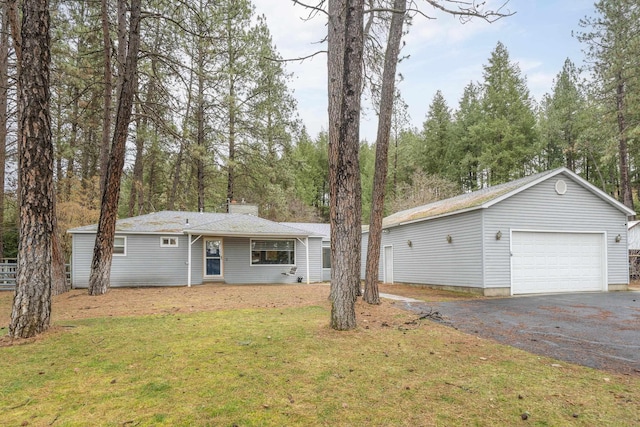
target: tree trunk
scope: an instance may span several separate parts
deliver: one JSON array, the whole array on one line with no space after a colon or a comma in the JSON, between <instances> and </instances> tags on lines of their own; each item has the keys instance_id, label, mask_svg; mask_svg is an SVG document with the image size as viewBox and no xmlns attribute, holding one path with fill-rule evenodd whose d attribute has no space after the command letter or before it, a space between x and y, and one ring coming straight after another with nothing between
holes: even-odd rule
<instances>
[{"instance_id":1,"label":"tree trunk","mask_svg":"<svg viewBox=\"0 0 640 427\"><path fill-rule=\"evenodd\" d=\"M54 196L53 203L52 227L53 233L52 231L51 278L51 292L52 296L58 295L70 291L71 285L67 278L64 253L63 254L57 220L57 213L55 208L56 204L55 194Z\"/></svg>"},{"instance_id":2,"label":"tree trunk","mask_svg":"<svg viewBox=\"0 0 640 427\"><path fill-rule=\"evenodd\" d=\"M155 196L161 192L156 189L163 179L162 177L158 175L159 169L163 166L159 166L158 154L161 150L159 147L159 138L157 125L154 129L155 134L150 148L147 165L149 165L148 170L146 198L146 203L150 211L155 211L156 201ZM144 212L144 207L145 199L141 198L139 200L139 206L140 212Z\"/></svg>"},{"instance_id":3,"label":"tree trunk","mask_svg":"<svg viewBox=\"0 0 640 427\"><path fill-rule=\"evenodd\" d=\"M193 78L194 74L193 70L190 70L189 80L187 94L187 102L185 110L185 114L183 124L182 137L179 144L179 149L175 163L173 180L168 205L168 210L173 210L175 206L176 198L181 179L181 171L185 147L185 142L187 139L189 134L188 130L189 122L189 117L191 113L192 89Z\"/></svg>"},{"instance_id":4,"label":"tree trunk","mask_svg":"<svg viewBox=\"0 0 640 427\"><path fill-rule=\"evenodd\" d=\"M146 134L146 119L138 119L136 127L136 139L135 141L136 149L131 186L129 197L128 212L130 217L141 214L144 201L143 187L144 169L143 157ZM136 213L136 207L138 208Z\"/></svg>"},{"instance_id":5,"label":"tree trunk","mask_svg":"<svg viewBox=\"0 0 640 427\"><path fill-rule=\"evenodd\" d=\"M137 79L135 78L140 40L140 19L141 15L140 6L141 0L131 0L131 9L128 48L124 70L124 77L120 92L114 132L102 199L100 217L98 225L89 281L88 289L89 295L101 295L108 291L110 284L110 275L115 229L120 191L120 185L124 162L126 144L134 97L136 90L135 83Z\"/></svg>"},{"instance_id":6,"label":"tree trunk","mask_svg":"<svg viewBox=\"0 0 640 427\"><path fill-rule=\"evenodd\" d=\"M9 34L10 30L9 15L9 7L6 2L2 7L2 19L0 31L0 259L4 259L4 211L5 189L4 183L5 179L6 148L7 136L8 90L9 81L8 74L9 50Z\"/></svg>"},{"instance_id":7,"label":"tree trunk","mask_svg":"<svg viewBox=\"0 0 640 427\"><path fill-rule=\"evenodd\" d=\"M394 100L396 71L406 7L406 0L394 0L394 11L391 21L383 71L378 124L377 133L374 181L372 192L372 202L366 265L365 286L363 300L370 304L380 304L378 285L378 273L380 254L382 223L384 212L384 205L388 164L388 151Z\"/></svg>"},{"instance_id":8,"label":"tree trunk","mask_svg":"<svg viewBox=\"0 0 640 427\"><path fill-rule=\"evenodd\" d=\"M75 148L77 139L78 131L79 107L79 92L76 88L74 91L74 97L72 109L72 120L69 141L69 154L67 158L66 180L65 193L66 201L71 199L72 184L75 166ZM59 179L63 176L58 175ZM62 193L61 188L58 192Z\"/></svg>"},{"instance_id":9,"label":"tree trunk","mask_svg":"<svg viewBox=\"0 0 640 427\"><path fill-rule=\"evenodd\" d=\"M196 118L197 118L197 128L196 143L198 150L196 159L197 175L197 203L198 212L204 212L205 206L204 159L206 150L204 145L204 76L199 72L198 79L198 102ZM201 56L199 60L203 60ZM201 51L199 54L202 55Z\"/></svg>"},{"instance_id":10,"label":"tree trunk","mask_svg":"<svg viewBox=\"0 0 640 427\"><path fill-rule=\"evenodd\" d=\"M111 120L112 90L112 77L113 75L111 61L111 42L109 25L108 0L101 0L101 16L103 43L103 49L104 69L103 73L104 83L104 104L102 130L102 137L100 149L101 192L104 188L104 180L108 163L109 155L109 138L111 131Z\"/></svg>"},{"instance_id":11,"label":"tree trunk","mask_svg":"<svg viewBox=\"0 0 640 427\"><path fill-rule=\"evenodd\" d=\"M105 191L106 181L109 166L111 145L110 143L111 127L111 111L113 87L113 73L111 61L111 42L109 25L108 0L101 0L101 16L103 43L104 73L105 84L104 91L105 104L103 113L102 140L100 151L100 191L102 195ZM117 32L118 46L116 58L116 65L118 70L117 93L121 94L124 80L126 55L126 15L127 5L125 0L117 0ZM121 105L119 99L117 104Z\"/></svg>"},{"instance_id":12,"label":"tree trunk","mask_svg":"<svg viewBox=\"0 0 640 427\"><path fill-rule=\"evenodd\" d=\"M227 212L229 212L229 205L234 200L236 148L236 109L235 72L236 62L235 51L231 39L234 35L231 25L231 21L227 17L226 24L227 50L229 55L228 64L229 74L228 103L228 149L227 172Z\"/></svg>"},{"instance_id":13,"label":"tree trunk","mask_svg":"<svg viewBox=\"0 0 640 427\"><path fill-rule=\"evenodd\" d=\"M19 92L18 99L20 136L18 153L20 205L20 233L15 295L8 334L15 339L31 337L48 329L50 324L51 302L51 259L54 206L53 168L54 160L49 108L50 56L49 16L47 0L23 2L22 8L23 14L21 30L21 69L19 75Z\"/></svg>"},{"instance_id":14,"label":"tree trunk","mask_svg":"<svg viewBox=\"0 0 640 427\"><path fill-rule=\"evenodd\" d=\"M329 170L332 278L331 283L331 328L338 330L349 330L356 327L355 305L356 295L360 285L361 209L361 189L359 165L359 132L362 77L363 37L363 0L329 0L328 37L329 142Z\"/></svg>"},{"instance_id":15,"label":"tree trunk","mask_svg":"<svg viewBox=\"0 0 640 427\"><path fill-rule=\"evenodd\" d=\"M231 82L229 92L229 110L228 115L229 119L228 158L227 167L228 171L227 190L227 213L229 208L229 203L233 203L234 197L235 171L236 148L235 143L235 119L236 121L235 112L235 95L233 82Z\"/></svg>"},{"instance_id":16,"label":"tree trunk","mask_svg":"<svg viewBox=\"0 0 640 427\"><path fill-rule=\"evenodd\" d=\"M618 82L616 90L616 99L618 131L619 147L620 186L621 195L623 204L631 209L634 209L629 171L629 158L625 114L625 106L624 102L625 94L625 85L620 75L618 75Z\"/></svg>"},{"instance_id":17,"label":"tree trunk","mask_svg":"<svg viewBox=\"0 0 640 427\"><path fill-rule=\"evenodd\" d=\"M8 15L10 30L11 28L11 35L13 39L14 48L16 56L16 62L17 74L20 75L20 71L22 59L22 38L19 19L18 8L18 4L17 0L6 0L6 10Z\"/></svg>"}]
</instances>

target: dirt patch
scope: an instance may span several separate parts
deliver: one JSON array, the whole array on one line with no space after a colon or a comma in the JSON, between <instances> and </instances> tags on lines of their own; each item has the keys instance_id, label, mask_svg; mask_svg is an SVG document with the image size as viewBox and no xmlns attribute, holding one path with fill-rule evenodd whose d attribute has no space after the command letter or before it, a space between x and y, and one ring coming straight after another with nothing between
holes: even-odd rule
<instances>
[{"instance_id":1,"label":"dirt patch","mask_svg":"<svg viewBox=\"0 0 640 427\"><path fill-rule=\"evenodd\" d=\"M54 325L66 320L87 318L135 316L168 313L190 313L194 312L239 309L274 309L317 305L329 308L328 296L330 288L328 284L305 285L205 285L184 287L113 288L107 294L100 296L88 296L86 289L76 289L64 294L53 297L52 304L52 320ZM402 285L380 285L380 292L429 301L443 301L455 299L475 298L467 294L438 290L420 286ZM395 301L383 299L379 306L371 306L358 299L357 314L367 318L374 317L384 323L401 314L406 314ZM0 292L0 334L6 334L10 319L13 292Z\"/></svg>"}]
</instances>

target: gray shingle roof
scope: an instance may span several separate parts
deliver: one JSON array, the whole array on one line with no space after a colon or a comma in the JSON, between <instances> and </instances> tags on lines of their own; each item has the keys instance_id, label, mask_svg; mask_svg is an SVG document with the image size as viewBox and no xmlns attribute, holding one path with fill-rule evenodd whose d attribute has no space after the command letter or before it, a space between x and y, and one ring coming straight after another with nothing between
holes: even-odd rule
<instances>
[{"instance_id":1,"label":"gray shingle roof","mask_svg":"<svg viewBox=\"0 0 640 427\"><path fill-rule=\"evenodd\" d=\"M444 216L471 210L485 208L503 199L519 192L530 186L562 173L568 178L573 180L620 209L630 214L630 210L566 168L560 168L532 175L510 182L486 188L447 199L395 213L383 219L383 228L390 227L404 223ZM364 226L363 231L368 231L368 226Z\"/></svg>"},{"instance_id":2,"label":"gray shingle roof","mask_svg":"<svg viewBox=\"0 0 640 427\"><path fill-rule=\"evenodd\" d=\"M226 236L238 235L247 236L269 236L306 237L309 232L250 215L243 214L205 213L174 211L163 211L129 218L121 219L116 222L116 233L174 233L181 234L185 233ZM87 226L70 229L68 233L95 233L97 229L97 223Z\"/></svg>"},{"instance_id":3,"label":"gray shingle roof","mask_svg":"<svg viewBox=\"0 0 640 427\"><path fill-rule=\"evenodd\" d=\"M286 222L280 223L286 226L295 228L309 232L310 236L321 237L329 239L330 235L330 224L326 223L308 223Z\"/></svg>"},{"instance_id":4,"label":"gray shingle roof","mask_svg":"<svg viewBox=\"0 0 640 427\"><path fill-rule=\"evenodd\" d=\"M285 225L258 217L245 214L225 214L224 218L218 219L208 223L204 223L195 227L191 226L185 228L185 232L193 234L237 235L266 236L289 236L304 237L309 235L308 232L295 228L289 227Z\"/></svg>"}]
</instances>

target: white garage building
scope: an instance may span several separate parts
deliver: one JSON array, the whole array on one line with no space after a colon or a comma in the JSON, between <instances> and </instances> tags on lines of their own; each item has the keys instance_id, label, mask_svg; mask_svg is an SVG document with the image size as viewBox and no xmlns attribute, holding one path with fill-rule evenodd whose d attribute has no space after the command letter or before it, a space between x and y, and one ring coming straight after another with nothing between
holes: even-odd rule
<instances>
[{"instance_id":1,"label":"white garage building","mask_svg":"<svg viewBox=\"0 0 640 427\"><path fill-rule=\"evenodd\" d=\"M627 218L635 213L565 167L393 214L384 219L379 277L383 282L426 284L467 290L491 296L538 293L624 290L629 286L629 270L627 244ZM365 229L363 239L362 278L364 274L368 233Z\"/></svg>"}]
</instances>

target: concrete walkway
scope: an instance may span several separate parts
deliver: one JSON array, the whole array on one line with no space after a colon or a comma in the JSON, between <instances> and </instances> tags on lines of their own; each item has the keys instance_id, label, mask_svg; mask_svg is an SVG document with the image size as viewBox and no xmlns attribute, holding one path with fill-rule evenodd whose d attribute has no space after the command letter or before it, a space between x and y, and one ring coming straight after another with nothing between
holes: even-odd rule
<instances>
[{"instance_id":1,"label":"concrete walkway","mask_svg":"<svg viewBox=\"0 0 640 427\"><path fill-rule=\"evenodd\" d=\"M382 298L398 301L412 303L420 303L424 302L424 301L406 297L391 294L383 293L379 293L379 296Z\"/></svg>"}]
</instances>

